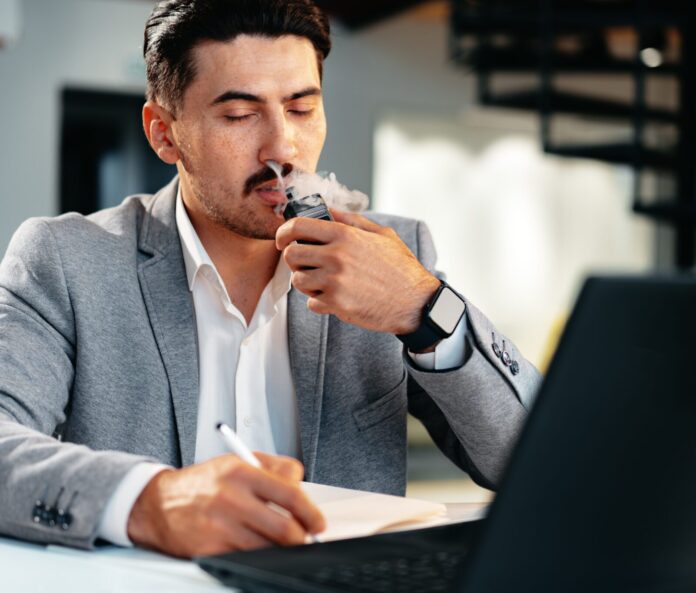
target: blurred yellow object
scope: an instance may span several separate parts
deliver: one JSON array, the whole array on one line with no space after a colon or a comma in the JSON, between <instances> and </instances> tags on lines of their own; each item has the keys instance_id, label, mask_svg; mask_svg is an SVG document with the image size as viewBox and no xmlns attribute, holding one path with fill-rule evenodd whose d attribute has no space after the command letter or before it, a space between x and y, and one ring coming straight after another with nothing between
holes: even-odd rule
<instances>
[{"instance_id":1,"label":"blurred yellow object","mask_svg":"<svg viewBox=\"0 0 696 593\"><path fill-rule=\"evenodd\" d=\"M558 316L552 324L548 334L545 346L541 358L539 366L539 371L545 375L558 346L559 341L568 320L568 313L563 314Z\"/></svg>"}]
</instances>

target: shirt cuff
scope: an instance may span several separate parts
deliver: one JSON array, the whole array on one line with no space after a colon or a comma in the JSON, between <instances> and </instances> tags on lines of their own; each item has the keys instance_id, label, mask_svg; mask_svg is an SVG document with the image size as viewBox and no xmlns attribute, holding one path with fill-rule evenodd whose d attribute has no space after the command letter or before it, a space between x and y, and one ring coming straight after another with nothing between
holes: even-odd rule
<instances>
[{"instance_id":1,"label":"shirt cuff","mask_svg":"<svg viewBox=\"0 0 696 593\"><path fill-rule=\"evenodd\" d=\"M100 521L98 532L98 536L114 544L126 547L134 546L127 534L127 524L134 503L145 487L154 476L164 470L172 468L169 466L147 462L143 462L136 465L125 475L108 501Z\"/></svg>"},{"instance_id":2,"label":"shirt cuff","mask_svg":"<svg viewBox=\"0 0 696 593\"><path fill-rule=\"evenodd\" d=\"M407 350L408 355L418 368L425 370L435 370L439 371L452 369L460 367L464 363L466 351L467 317L465 313L462 317L457 327L451 336L440 341L435 348L434 352L422 353L418 354Z\"/></svg>"}]
</instances>

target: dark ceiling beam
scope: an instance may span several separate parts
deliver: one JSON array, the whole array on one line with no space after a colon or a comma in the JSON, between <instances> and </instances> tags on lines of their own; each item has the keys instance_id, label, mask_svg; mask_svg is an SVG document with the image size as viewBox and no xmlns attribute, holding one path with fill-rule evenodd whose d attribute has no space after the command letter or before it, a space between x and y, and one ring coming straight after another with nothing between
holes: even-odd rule
<instances>
[{"instance_id":1,"label":"dark ceiling beam","mask_svg":"<svg viewBox=\"0 0 696 593\"><path fill-rule=\"evenodd\" d=\"M395 15L405 10L424 3L424 0L372 0L368 2L357 2L353 0L317 0L317 4L321 7L331 16L335 18L349 29L356 30L363 28Z\"/></svg>"}]
</instances>

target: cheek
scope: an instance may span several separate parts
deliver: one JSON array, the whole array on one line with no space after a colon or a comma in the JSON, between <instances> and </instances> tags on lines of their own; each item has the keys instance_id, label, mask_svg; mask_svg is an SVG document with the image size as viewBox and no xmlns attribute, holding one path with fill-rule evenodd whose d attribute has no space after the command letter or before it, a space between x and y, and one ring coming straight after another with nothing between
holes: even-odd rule
<instances>
[{"instance_id":1,"label":"cheek","mask_svg":"<svg viewBox=\"0 0 696 593\"><path fill-rule=\"evenodd\" d=\"M303 151L314 160L318 161L326 136L326 124L324 120L314 123L309 129L305 130L305 133L301 134Z\"/></svg>"},{"instance_id":2,"label":"cheek","mask_svg":"<svg viewBox=\"0 0 696 593\"><path fill-rule=\"evenodd\" d=\"M237 174L237 167L249 167L249 156L254 150L254 141L251 135L235 134L223 129L210 130L208 135L201 139L201 155L204 162L203 166L209 170L215 170L226 176L244 175L242 171Z\"/></svg>"}]
</instances>

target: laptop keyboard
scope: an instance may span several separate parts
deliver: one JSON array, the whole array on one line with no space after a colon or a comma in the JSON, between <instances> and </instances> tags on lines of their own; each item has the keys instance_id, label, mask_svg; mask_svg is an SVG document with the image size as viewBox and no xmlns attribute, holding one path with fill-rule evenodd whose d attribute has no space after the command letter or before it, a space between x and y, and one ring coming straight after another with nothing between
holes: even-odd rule
<instances>
[{"instance_id":1,"label":"laptop keyboard","mask_svg":"<svg viewBox=\"0 0 696 593\"><path fill-rule=\"evenodd\" d=\"M377 593L433 593L449 591L466 553L441 551L424 554L418 557L398 558L387 560L378 560L357 564L335 565L322 568L315 572L297 575L302 580L312 581L339 591L354 591L364 593L372 592Z\"/></svg>"}]
</instances>

